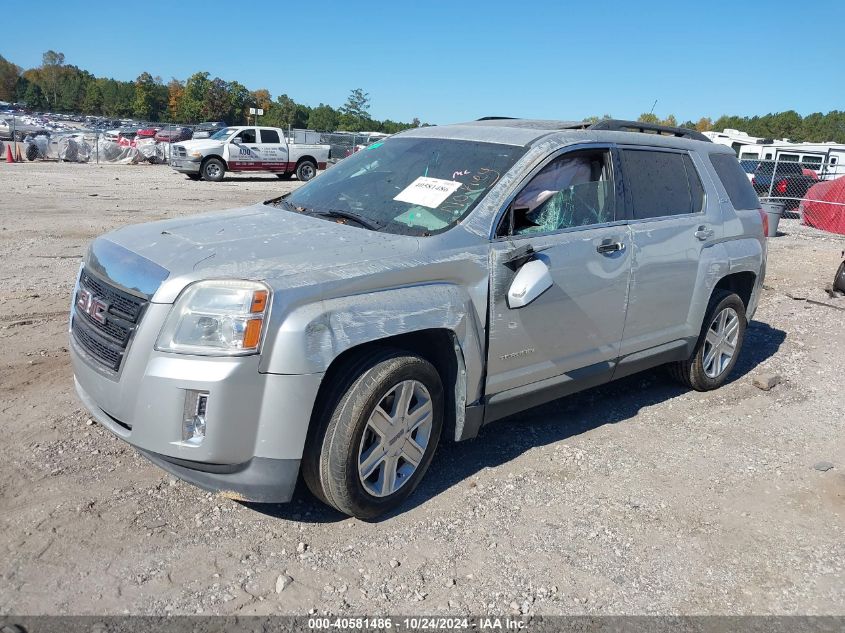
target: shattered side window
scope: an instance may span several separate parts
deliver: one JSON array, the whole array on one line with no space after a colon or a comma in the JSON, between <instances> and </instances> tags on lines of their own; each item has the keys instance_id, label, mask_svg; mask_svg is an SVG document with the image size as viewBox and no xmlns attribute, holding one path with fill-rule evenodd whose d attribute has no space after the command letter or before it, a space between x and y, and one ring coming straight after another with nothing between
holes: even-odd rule
<instances>
[{"instance_id":1,"label":"shattered side window","mask_svg":"<svg viewBox=\"0 0 845 633\"><path fill-rule=\"evenodd\" d=\"M516 197L511 205L513 216L513 234L519 235L551 232L575 227L595 225L613 221L615 217L615 190L612 177L610 155L606 150L569 153L555 160L541 170Z\"/></svg>"}]
</instances>

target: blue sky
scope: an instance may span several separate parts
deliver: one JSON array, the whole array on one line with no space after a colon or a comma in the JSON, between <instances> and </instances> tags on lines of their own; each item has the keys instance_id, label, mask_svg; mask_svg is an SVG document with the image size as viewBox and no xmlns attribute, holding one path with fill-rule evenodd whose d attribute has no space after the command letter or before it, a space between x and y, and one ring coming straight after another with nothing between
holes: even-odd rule
<instances>
[{"instance_id":1,"label":"blue sky","mask_svg":"<svg viewBox=\"0 0 845 633\"><path fill-rule=\"evenodd\" d=\"M130 81L144 70L168 80L203 70L227 80L236 79L251 89L267 87L274 97L284 92L301 103L341 105L352 88L362 87L370 93L373 117L446 123L493 115L572 119L608 113L618 118L634 118L653 106L660 117L673 113L680 121L725 113L746 115L793 109L802 114L845 108L845 74L841 29L845 21L845 2L819 0L811 4L772 0L765 2L588 2L517 2L484 1L370 2L242 3L234 13L232 3L182 1L122 3L89 0L31 3L25 9L38 28L5 29L0 42L0 54L25 68L40 65L42 51L51 48L65 53L66 61L96 74Z\"/></svg>"}]
</instances>

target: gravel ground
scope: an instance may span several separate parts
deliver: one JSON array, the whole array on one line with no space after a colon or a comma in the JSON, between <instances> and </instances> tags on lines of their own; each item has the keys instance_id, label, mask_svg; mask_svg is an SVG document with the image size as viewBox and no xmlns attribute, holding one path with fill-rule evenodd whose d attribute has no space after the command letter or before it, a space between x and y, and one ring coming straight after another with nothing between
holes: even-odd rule
<instances>
[{"instance_id":1,"label":"gravel ground","mask_svg":"<svg viewBox=\"0 0 845 633\"><path fill-rule=\"evenodd\" d=\"M36 163L0 165L0 348L0 614L162 614L389 613L508 614L845 614L845 396L842 377L845 369L845 300L828 300L821 288L832 279L845 240L802 227L794 219L782 222L783 235L771 241L766 289L730 384L707 395L683 390L656 370L564 399L486 427L478 439L440 449L424 483L402 510L376 523L356 521L326 509L302 490L291 505L250 506L223 499L171 478L91 421L73 393L65 322L73 278L89 239L121 225L240 205L272 197L296 185L268 176L229 178L221 184L193 182L162 167ZM754 387L753 379L777 373L783 381L768 392Z\"/></svg>"}]
</instances>

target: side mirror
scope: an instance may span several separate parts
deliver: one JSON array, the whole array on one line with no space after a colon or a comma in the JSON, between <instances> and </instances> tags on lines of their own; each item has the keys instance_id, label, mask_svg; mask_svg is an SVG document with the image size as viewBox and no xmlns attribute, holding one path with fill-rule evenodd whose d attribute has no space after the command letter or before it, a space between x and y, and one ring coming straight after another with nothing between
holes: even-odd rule
<instances>
[{"instance_id":1,"label":"side mirror","mask_svg":"<svg viewBox=\"0 0 845 633\"><path fill-rule=\"evenodd\" d=\"M515 309L528 305L554 284L548 267L545 262L540 259L531 259L522 266L518 271L511 284L507 294L508 308Z\"/></svg>"}]
</instances>

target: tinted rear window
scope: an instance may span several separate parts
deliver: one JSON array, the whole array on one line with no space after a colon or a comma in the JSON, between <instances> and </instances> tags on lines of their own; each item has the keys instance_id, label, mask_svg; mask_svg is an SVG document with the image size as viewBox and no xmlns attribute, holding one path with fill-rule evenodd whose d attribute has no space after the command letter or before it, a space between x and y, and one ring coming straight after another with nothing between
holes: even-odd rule
<instances>
[{"instance_id":1,"label":"tinted rear window","mask_svg":"<svg viewBox=\"0 0 845 633\"><path fill-rule=\"evenodd\" d=\"M760 205L758 198L746 174L740 166L738 161L733 155L712 153L709 158L727 193L732 204L735 209L758 209Z\"/></svg>"},{"instance_id":2,"label":"tinted rear window","mask_svg":"<svg viewBox=\"0 0 845 633\"><path fill-rule=\"evenodd\" d=\"M635 219L642 219L696 213L702 208L704 194L702 186L696 171L688 155L682 153L647 150L623 150L623 157L625 174L630 186L633 204L633 215Z\"/></svg>"},{"instance_id":3,"label":"tinted rear window","mask_svg":"<svg viewBox=\"0 0 845 633\"><path fill-rule=\"evenodd\" d=\"M280 144L280 139L278 133L274 130L261 130L261 143L269 143Z\"/></svg>"}]
</instances>

